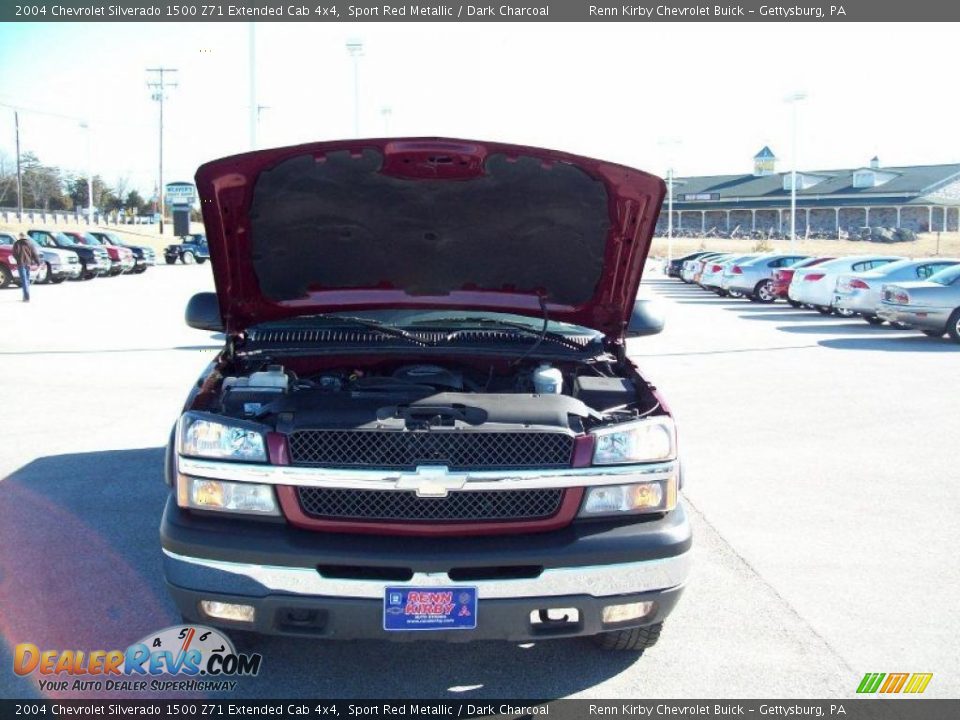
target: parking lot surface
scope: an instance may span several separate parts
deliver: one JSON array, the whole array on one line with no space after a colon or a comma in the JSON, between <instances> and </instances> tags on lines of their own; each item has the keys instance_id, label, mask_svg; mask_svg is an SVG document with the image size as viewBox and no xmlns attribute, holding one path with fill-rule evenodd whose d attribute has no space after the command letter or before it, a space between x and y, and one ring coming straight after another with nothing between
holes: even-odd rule
<instances>
[{"instance_id":1,"label":"parking lot surface","mask_svg":"<svg viewBox=\"0 0 960 720\"><path fill-rule=\"evenodd\" d=\"M241 680L238 697L432 698L851 697L865 672L933 672L926 696L949 697L960 694L960 585L957 450L960 346L912 333L771 305L724 299L650 272L643 291L667 303L668 325L663 335L631 341L630 350L645 375L662 389L678 419L688 507L695 528L695 566L686 594L666 625L659 645L642 656L601 652L582 640L533 644L325 643L267 637L257 649L265 655L260 676ZM19 303L19 290L0 291L0 393L6 409L0 471L0 697L39 696L35 678L19 679L10 671L12 647L20 641L58 649L118 649L179 620L163 586L157 529L166 491L162 478L162 449L189 387L220 345L221 337L185 328L182 311L191 293L212 287L209 265L156 267L143 275L37 287L30 305Z\"/></svg>"}]
</instances>

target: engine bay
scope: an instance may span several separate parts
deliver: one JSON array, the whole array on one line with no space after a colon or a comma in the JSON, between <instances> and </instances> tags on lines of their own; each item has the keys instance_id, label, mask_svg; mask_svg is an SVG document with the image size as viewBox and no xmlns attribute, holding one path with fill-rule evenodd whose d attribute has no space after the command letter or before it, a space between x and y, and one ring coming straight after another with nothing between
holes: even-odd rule
<instances>
[{"instance_id":1,"label":"engine bay","mask_svg":"<svg viewBox=\"0 0 960 720\"><path fill-rule=\"evenodd\" d=\"M485 369L469 363L414 363L401 361L360 368L348 366L296 372L289 366L272 360L246 373L229 374L222 379L214 410L224 415L283 425L288 431L299 428L383 428L412 429L514 426L552 428L582 432L601 425L623 422L656 412L660 405L650 387L631 369L618 371L615 363L554 363L535 361L520 365L491 365Z\"/></svg>"}]
</instances>

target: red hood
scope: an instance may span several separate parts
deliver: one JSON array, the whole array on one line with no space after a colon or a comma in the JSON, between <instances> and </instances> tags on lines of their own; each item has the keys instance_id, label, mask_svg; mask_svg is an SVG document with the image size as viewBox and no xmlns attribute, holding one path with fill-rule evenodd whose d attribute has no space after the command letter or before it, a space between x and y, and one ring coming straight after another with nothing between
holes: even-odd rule
<instances>
[{"instance_id":1,"label":"red hood","mask_svg":"<svg viewBox=\"0 0 960 720\"><path fill-rule=\"evenodd\" d=\"M621 337L631 312L666 187L660 178L620 165L545 149L465 140L418 138L324 142L248 153L206 163L196 175L222 316L228 333L262 322L318 313L383 308L456 309L514 313L542 318L542 303L551 319L599 329L610 337Z\"/></svg>"}]
</instances>

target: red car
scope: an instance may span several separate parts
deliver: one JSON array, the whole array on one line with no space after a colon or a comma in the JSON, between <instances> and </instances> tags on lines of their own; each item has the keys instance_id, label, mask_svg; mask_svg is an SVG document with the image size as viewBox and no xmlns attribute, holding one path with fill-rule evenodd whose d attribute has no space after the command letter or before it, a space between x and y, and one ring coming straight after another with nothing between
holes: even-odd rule
<instances>
[{"instance_id":1,"label":"red car","mask_svg":"<svg viewBox=\"0 0 960 720\"><path fill-rule=\"evenodd\" d=\"M16 239L12 233L0 233L0 289L5 288L13 284L19 285L19 280L18 265L13 253L13 245ZM35 282L40 269L39 265L31 266L30 278L31 282ZM38 249L37 254L41 254Z\"/></svg>"},{"instance_id":2,"label":"red car","mask_svg":"<svg viewBox=\"0 0 960 720\"><path fill-rule=\"evenodd\" d=\"M799 268L803 268L812 266L835 259L831 257L818 257L800 261L788 267L776 270L773 276L773 293L775 298L784 299L793 307L797 308L801 307L801 303L788 299L788 289L792 279L795 270Z\"/></svg>"},{"instance_id":3,"label":"red car","mask_svg":"<svg viewBox=\"0 0 960 720\"><path fill-rule=\"evenodd\" d=\"M132 273L136 264L133 251L128 248L104 243L90 233L74 231L64 231L76 244L92 247L102 247L109 255L111 267L109 274L114 275L125 273Z\"/></svg>"}]
</instances>

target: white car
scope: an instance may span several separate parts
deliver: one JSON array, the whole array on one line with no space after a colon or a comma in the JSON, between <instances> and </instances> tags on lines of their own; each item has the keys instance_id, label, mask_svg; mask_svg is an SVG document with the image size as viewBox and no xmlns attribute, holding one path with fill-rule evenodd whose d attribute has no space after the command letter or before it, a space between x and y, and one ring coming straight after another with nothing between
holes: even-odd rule
<instances>
[{"instance_id":1,"label":"white car","mask_svg":"<svg viewBox=\"0 0 960 720\"><path fill-rule=\"evenodd\" d=\"M848 256L805 268L800 268L795 271L788 290L788 298L793 301L811 306L823 314L830 314L836 311L834 307L836 284L839 277L846 274L869 271L889 263L905 259L899 256L875 255ZM841 308L836 310L838 314L850 317L854 311Z\"/></svg>"},{"instance_id":2,"label":"white car","mask_svg":"<svg viewBox=\"0 0 960 720\"><path fill-rule=\"evenodd\" d=\"M707 262L701 275L700 285L706 289L713 291L722 296L725 296L729 294L728 290L723 290L722 285L723 275L726 269L736 263L742 263L760 256L757 254L748 254L746 255L735 255L724 258L715 259Z\"/></svg>"},{"instance_id":3,"label":"white car","mask_svg":"<svg viewBox=\"0 0 960 720\"><path fill-rule=\"evenodd\" d=\"M724 259L730 255L727 253L719 253L719 252L702 256L685 262L681 274L681 278L688 283L698 283L702 271L708 261L719 259Z\"/></svg>"}]
</instances>

